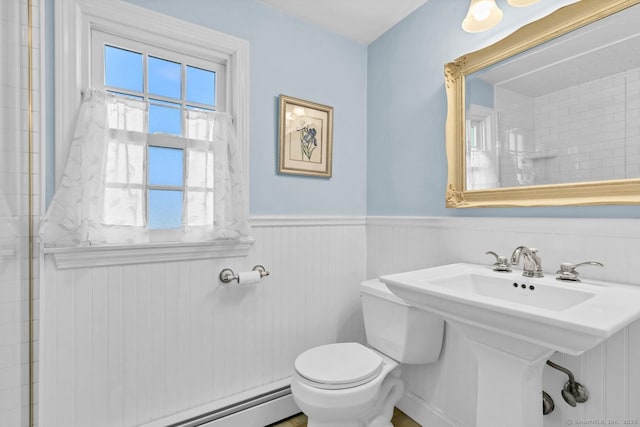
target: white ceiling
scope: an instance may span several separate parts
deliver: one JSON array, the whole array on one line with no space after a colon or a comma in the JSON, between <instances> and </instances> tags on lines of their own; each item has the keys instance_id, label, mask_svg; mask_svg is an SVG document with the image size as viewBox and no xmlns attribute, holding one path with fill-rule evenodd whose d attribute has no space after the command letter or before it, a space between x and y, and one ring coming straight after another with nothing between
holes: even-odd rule
<instances>
[{"instance_id":1,"label":"white ceiling","mask_svg":"<svg viewBox=\"0 0 640 427\"><path fill-rule=\"evenodd\" d=\"M331 31L365 44L370 43L429 0L260 0L263 2L288 14L319 25Z\"/></svg>"}]
</instances>

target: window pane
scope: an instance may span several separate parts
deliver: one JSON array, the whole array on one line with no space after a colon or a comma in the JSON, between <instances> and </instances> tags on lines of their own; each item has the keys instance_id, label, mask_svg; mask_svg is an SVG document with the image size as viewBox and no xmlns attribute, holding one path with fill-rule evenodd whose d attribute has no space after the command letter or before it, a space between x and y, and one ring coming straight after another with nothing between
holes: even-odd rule
<instances>
[{"instance_id":1,"label":"window pane","mask_svg":"<svg viewBox=\"0 0 640 427\"><path fill-rule=\"evenodd\" d=\"M205 70L187 65L186 70L187 77L186 94L186 100L189 102L194 102L215 106L215 72Z\"/></svg>"},{"instance_id":2,"label":"window pane","mask_svg":"<svg viewBox=\"0 0 640 427\"><path fill-rule=\"evenodd\" d=\"M131 141L125 141L111 140L107 142L107 155L105 167L105 182L111 184L144 185L144 145L132 143Z\"/></svg>"},{"instance_id":3,"label":"window pane","mask_svg":"<svg viewBox=\"0 0 640 427\"><path fill-rule=\"evenodd\" d=\"M125 225L142 227L144 224L143 216L144 210L144 190L140 188L105 187L103 201L102 218L103 224L110 225Z\"/></svg>"},{"instance_id":4,"label":"window pane","mask_svg":"<svg viewBox=\"0 0 640 427\"><path fill-rule=\"evenodd\" d=\"M148 184L153 185L183 186L183 150L179 149L151 146L148 147Z\"/></svg>"},{"instance_id":5,"label":"window pane","mask_svg":"<svg viewBox=\"0 0 640 427\"><path fill-rule=\"evenodd\" d=\"M148 215L148 227L151 229L161 229L180 228L182 225L182 215L183 191L165 190L149 190Z\"/></svg>"},{"instance_id":6,"label":"window pane","mask_svg":"<svg viewBox=\"0 0 640 427\"><path fill-rule=\"evenodd\" d=\"M150 56L148 58L148 73L149 93L179 99L181 99L181 64Z\"/></svg>"},{"instance_id":7,"label":"window pane","mask_svg":"<svg viewBox=\"0 0 640 427\"><path fill-rule=\"evenodd\" d=\"M212 191L187 191L187 215L186 224L192 226L212 225L214 216L213 211L213 205L214 199Z\"/></svg>"},{"instance_id":8,"label":"window pane","mask_svg":"<svg viewBox=\"0 0 640 427\"><path fill-rule=\"evenodd\" d=\"M105 46L104 56L105 68L105 85L107 86L141 92L143 91L143 59L142 54L106 45Z\"/></svg>"},{"instance_id":9,"label":"window pane","mask_svg":"<svg viewBox=\"0 0 640 427\"><path fill-rule=\"evenodd\" d=\"M205 151L193 150L188 150L187 165L188 171L187 182L187 186L194 187L212 189L213 187L213 153Z\"/></svg>"},{"instance_id":10,"label":"window pane","mask_svg":"<svg viewBox=\"0 0 640 427\"><path fill-rule=\"evenodd\" d=\"M178 135L182 135L182 122L180 105L168 103L151 103L149 106L149 133L164 133ZM149 100L153 102L157 100Z\"/></svg>"}]
</instances>

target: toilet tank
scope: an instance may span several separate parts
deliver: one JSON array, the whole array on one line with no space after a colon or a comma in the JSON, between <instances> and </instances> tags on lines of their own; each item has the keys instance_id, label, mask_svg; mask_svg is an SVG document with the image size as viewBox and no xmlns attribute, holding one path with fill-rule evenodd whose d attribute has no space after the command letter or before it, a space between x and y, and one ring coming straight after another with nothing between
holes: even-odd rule
<instances>
[{"instance_id":1,"label":"toilet tank","mask_svg":"<svg viewBox=\"0 0 640 427\"><path fill-rule=\"evenodd\" d=\"M436 315L409 305L388 290L385 284L376 279L366 281L361 284L360 291L367 341L370 346L401 363L410 364L422 364L435 362L438 358L441 350L444 332L444 320Z\"/></svg>"}]
</instances>

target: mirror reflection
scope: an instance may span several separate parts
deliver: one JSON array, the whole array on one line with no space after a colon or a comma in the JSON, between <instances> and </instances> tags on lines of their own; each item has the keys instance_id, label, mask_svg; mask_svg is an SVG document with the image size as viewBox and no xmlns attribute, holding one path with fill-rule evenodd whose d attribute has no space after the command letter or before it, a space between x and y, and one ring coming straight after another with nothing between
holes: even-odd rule
<instances>
[{"instance_id":1,"label":"mirror reflection","mask_svg":"<svg viewBox=\"0 0 640 427\"><path fill-rule=\"evenodd\" d=\"M634 6L475 73L465 76L465 164L466 190L473 190L640 178L640 26L640 6Z\"/></svg>"}]
</instances>

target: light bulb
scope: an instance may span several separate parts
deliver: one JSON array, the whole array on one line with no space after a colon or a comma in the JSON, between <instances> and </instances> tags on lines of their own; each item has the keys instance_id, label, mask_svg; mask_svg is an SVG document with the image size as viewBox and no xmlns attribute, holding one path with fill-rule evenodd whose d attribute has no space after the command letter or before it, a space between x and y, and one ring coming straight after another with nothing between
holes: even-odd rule
<instances>
[{"instance_id":1,"label":"light bulb","mask_svg":"<svg viewBox=\"0 0 640 427\"><path fill-rule=\"evenodd\" d=\"M490 16L491 12L492 6L491 2L487 1L483 1L476 4L472 13L474 18L478 21L484 21Z\"/></svg>"},{"instance_id":2,"label":"light bulb","mask_svg":"<svg viewBox=\"0 0 640 427\"><path fill-rule=\"evenodd\" d=\"M540 0L508 0L508 4L515 7L525 7L535 3L539 1Z\"/></svg>"},{"instance_id":3,"label":"light bulb","mask_svg":"<svg viewBox=\"0 0 640 427\"><path fill-rule=\"evenodd\" d=\"M496 25L502 18L503 14L496 4L494 0L471 0L467 14L462 24L463 30L472 33L484 31Z\"/></svg>"}]
</instances>

